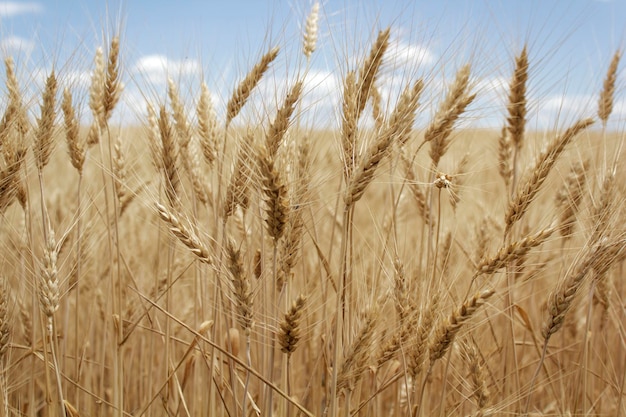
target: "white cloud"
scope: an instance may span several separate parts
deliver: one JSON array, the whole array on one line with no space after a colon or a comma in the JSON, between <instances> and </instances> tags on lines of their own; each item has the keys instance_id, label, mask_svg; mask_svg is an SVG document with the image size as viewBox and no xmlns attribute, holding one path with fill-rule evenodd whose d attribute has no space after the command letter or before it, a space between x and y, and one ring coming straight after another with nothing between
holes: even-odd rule
<instances>
[{"instance_id":1,"label":"white cloud","mask_svg":"<svg viewBox=\"0 0 626 417\"><path fill-rule=\"evenodd\" d=\"M536 124L540 128L553 128L566 125L577 119L584 117L591 117L595 115L597 108L597 101L595 96L582 94L576 95L567 95L552 95L538 100L533 104L531 102L531 108L535 109Z\"/></svg>"},{"instance_id":2,"label":"white cloud","mask_svg":"<svg viewBox=\"0 0 626 417\"><path fill-rule=\"evenodd\" d=\"M399 40L392 42L389 48L389 56L391 61L401 69L404 67L408 67L408 69L417 68L424 66L429 66L435 63L436 57L434 53L428 48L422 45L411 44Z\"/></svg>"},{"instance_id":3,"label":"white cloud","mask_svg":"<svg viewBox=\"0 0 626 417\"><path fill-rule=\"evenodd\" d=\"M12 17L21 14L35 13L39 13L43 11L43 7L40 3L32 2L0 2L0 17Z\"/></svg>"},{"instance_id":4,"label":"white cloud","mask_svg":"<svg viewBox=\"0 0 626 417\"><path fill-rule=\"evenodd\" d=\"M182 61L170 59L163 55L149 55L139 58L133 67L133 72L141 76L145 77L147 81L153 84L163 84L167 82L168 77L176 78L180 76L201 74L202 70L200 63L196 60L187 59Z\"/></svg>"},{"instance_id":5,"label":"white cloud","mask_svg":"<svg viewBox=\"0 0 626 417\"><path fill-rule=\"evenodd\" d=\"M9 54L13 54L21 52L28 55L33 51L35 44L31 41L27 39L15 36L10 36L0 40L0 48L4 53Z\"/></svg>"}]
</instances>

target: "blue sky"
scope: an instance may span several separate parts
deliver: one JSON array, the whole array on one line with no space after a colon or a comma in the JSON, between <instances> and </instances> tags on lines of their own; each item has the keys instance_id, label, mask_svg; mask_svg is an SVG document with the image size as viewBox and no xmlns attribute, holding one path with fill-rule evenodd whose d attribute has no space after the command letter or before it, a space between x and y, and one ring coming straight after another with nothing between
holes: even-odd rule
<instances>
[{"instance_id":1,"label":"blue sky","mask_svg":"<svg viewBox=\"0 0 626 417\"><path fill-rule=\"evenodd\" d=\"M530 51L531 79L529 90L532 120L538 127L559 126L586 112L592 114L607 66L615 50L626 45L626 1L620 0L445 0L441 1L425 0L324 0L320 5L318 50L314 53L305 78L308 96L304 103L310 118L335 123L342 74L355 67L379 29L392 26L392 45L381 86L386 102L392 105L402 85L414 77L425 77L428 87L424 101L424 118L428 119L449 80L460 65L471 61L479 99L468 116L467 123L479 126L499 126L514 54L527 42ZM213 94L218 113L235 85L260 55L274 45L281 45L281 55L259 93L246 118L262 118L263 109L269 108L306 65L300 50L302 27L312 4L311 0L231 1L172 0L82 1L54 1L0 2L0 54L14 56L24 84L37 83L52 66L76 90L83 91L89 81L91 64L96 48L103 44L103 38L121 27L125 89L124 104L117 116L125 120L144 111L147 102L164 101L167 77L175 79L188 103L193 103L200 80L205 80ZM618 91L615 120L626 120L626 99ZM623 89L626 71L621 70L618 88Z\"/></svg>"}]
</instances>

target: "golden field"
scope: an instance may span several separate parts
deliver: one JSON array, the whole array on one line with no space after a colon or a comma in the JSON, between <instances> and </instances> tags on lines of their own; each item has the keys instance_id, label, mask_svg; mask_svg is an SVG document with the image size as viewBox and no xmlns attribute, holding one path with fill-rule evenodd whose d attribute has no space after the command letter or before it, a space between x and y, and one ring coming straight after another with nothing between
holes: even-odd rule
<instances>
[{"instance_id":1,"label":"golden field","mask_svg":"<svg viewBox=\"0 0 626 417\"><path fill-rule=\"evenodd\" d=\"M621 52L603 64L604 82L589 118L554 121L555 129L539 130L529 126L526 84L533 75L526 48L512 51L507 96L502 105L502 130L463 128L462 121L481 116L472 106L482 93L474 81L471 62L459 66L434 103L421 102L427 80L408 76L420 72L410 68L398 97L381 97L390 31L378 29L355 67L343 72L337 130L320 130L305 121L303 83L316 42L317 11L308 16L303 44L303 66L290 84L276 89L277 105L255 108L260 124L240 122L242 108L259 104L250 98L282 50L268 47L241 77L223 111L216 111L205 84L185 101L176 82L170 81L161 103L149 105L141 127L120 126L111 122L122 92L119 37L113 37L95 53L90 90L80 97L52 71L35 100L26 100L15 63L7 57L0 135L1 256L0 261L0 403L6 416L352 416L623 415L626 411L626 290L623 283L626 248L623 130L609 129ZM77 115L87 112L94 118L87 124Z\"/></svg>"}]
</instances>

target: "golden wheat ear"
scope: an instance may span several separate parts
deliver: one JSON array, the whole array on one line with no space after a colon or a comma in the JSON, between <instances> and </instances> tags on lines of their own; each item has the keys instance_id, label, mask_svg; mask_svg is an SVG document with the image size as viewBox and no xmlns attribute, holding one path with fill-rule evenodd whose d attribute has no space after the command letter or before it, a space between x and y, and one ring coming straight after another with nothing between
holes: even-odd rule
<instances>
[{"instance_id":1,"label":"golden wheat ear","mask_svg":"<svg viewBox=\"0 0 626 417\"><path fill-rule=\"evenodd\" d=\"M270 64L275 60L279 52L279 47L274 47L261 57L260 61L256 64L236 88L227 104L227 109L225 125L229 126L231 122L239 113L247 101L250 95L268 69Z\"/></svg>"}]
</instances>

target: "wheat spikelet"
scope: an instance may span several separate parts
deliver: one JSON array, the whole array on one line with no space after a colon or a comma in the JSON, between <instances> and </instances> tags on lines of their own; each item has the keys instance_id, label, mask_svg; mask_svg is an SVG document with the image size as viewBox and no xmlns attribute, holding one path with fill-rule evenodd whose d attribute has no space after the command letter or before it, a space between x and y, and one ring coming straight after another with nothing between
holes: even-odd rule
<instances>
[{"instance_id":1,"label":"wheat spikelet","mask_svg":"<svg viewBox=\"0 0 626 417\"><path fill-rule=\"evenodd\" d=\"M275 157L277 151L283 139L289 125L291 117L295 109L295 105L299 99L302 92L303 82L297 81L286 96L284 101L277 113L274 120L269 128L266 139L266 147L271 157Z\"/></svg>"},{"instance_id":2,"label":"wheat spikelet","mask_svg":"<svg viewBox=\"0 0 626 417\"><path fill-rule=\"evenodd\" d=\"M617 50L613 56L603 83L603 88L600 94L598 105L598 116L605 127L609 117L612 112L613 108L615 90L615 86L617 78L617 72L621 55L621 51Z\"/></svg>"},{"instance_id":3,"label":"wheat spikelet","mask_svg":"<svg viewBox=\"0 0 626 417\"><path fill-rule=\"evenodd\" d=\"M464 302L459 309L455 310L448 318L442 321L434 332L434 337L429 347L429 355L431 366L436 361L445 355L455 338L461 328L471 317L496 291L489 289L476 294L470 299Z\"/></svg>"},{"instance_id":4,"label":"wheat spikelet","mask_svg":"<svg viewBox=\"0 0 626 417\"><path fill-rule=\"evenodd\" d=\"M515 60L515 70L509 88L509 102L507 106L508 115L507 119L508 125L507 127L511 143L512 142L518 150L522 146L524 135L524 131L526 123L527 104L526 95L526 85L528 78L528 69L529 65L528 60L527 48L525 45L520 54Z\"/></svg>"},{"instance_id":5,"label":"wheat spikelet","mask_svg":"<svg viewBox=\"0 0 626 417\"><path fill-rule=\"evenodd\" d=\"M548 147L539 157L532 168L528 170L529 174L526 180L520 182L514 195L508 206L505 214L506 234L516 222L520 220L526 212L530 204L536 196L558 158L565 148L568 143L572 141L574 137L593 123L593 119L581 119L568 129L562 134L556 137L554 141L550 143Z\"/></svg>"},{"instance_id":6,"label":"wheat spikelet","mask_svg":"<svg viewBox=\"0 0 626 417\"><path fill-rule=\"evenodd\" d=\"M36 160L38 170L42 170L48 163L53 149L54 129L56 114L56 104L57 82L54 71L52 71L47 79L45 88L43 93L40 116L37 120L37 126L33 148Z\"/></svg>"},{"instance_id":7,"label":"wheat spikelet","mask_svg":"<svg viewBox=\"0 0 626 417\"><path fill-rule=\"evenodd\" d=\"M240 83L227 104L226 123L225 121L226 126L229 126L231 121L237 116L247 101L251 93L254 89L267 70L270 64L274 61L277 56L279 51L279 47L274 47L264 55Z\"/></svg>"},{"instance_id":8,"label":"wheat spikelet","mask_svg":"<svg viewBox=\"0 0 626 417\"><path fill-rule=\"evenodd\" d=\"M303 53L307 59L310 59L311 54L315 51L317 42L318 34L319 3L316 1L312 6L309 14L306 20L305 29L303 37Z\"/></svg>"},{"instance_id":9,"label":"wheat spikelet","mask_svg":"<svg viewBox=\"0 0 626 417\"><path fill-rule=\"evenodd\" d=\"M180 221L178 217L168 211L166 207L156 202L156 208L161 219L166 222L170 231L202 262L208 264L212 264L210 253L207 247L205 246L191 229Z\"/></svg>"},{"instance_id":10,"label":"wheat spikelet","mask_svg":"<svg viewBox=\"0 0 626 417\"><path fill-rule=\"evenodd\" d=\"M210 92L206 84L202 82L201 87L201 91L196 110L197 115L198 131L202 152L206 162L210 165L216 159L217 147L216 147L218 132L218 125L217 118L211 99Z\"/></svg>"},{"instance_id":11,"label":"wheat spikelet","mask_svg":"<svg viewBox=\"0 0 626 417\"><path fill-rule=\"evenodd\" d=\"M301 336L301 321L306 299L305 295L300 294L292 304L288 312L284 314L284 318L280 325L278 340L281 347L281 351L290 356L297 349Z\"/></svg>"},{"instance_id":12,"label":"wheat spikelet","mask_svg":"<svg viewBox=\"0 0 626 417\"><path fill-rule=\"evenodd\" d=\"M74 110L71 92L66 87L63 94L62 109L64 116L64 125L67 145L71 163L78 172L82 173L83 166L85 159L85 151L83 145L80 141L79 134L79 122Z\"/></svg>"},{"instance_id":13,"label":"wheat spikelet","mask_svg":"<svg viewBox=\"0 0 626 417\"><path fill-rule=\"evenodd\" d=\"M243 265L240 250L235 248L234 242L229 240L226 247L228 259L227 267L231 275L234 295L237 307L237 313L236 317L238 322L248 336L253 323L253 306L252 293L249 280Z\"/></svg>"},{"instance_id":14,"label":"wheat spikelet","mask_svg":"<svg viewBox=\"0 0 626 417\"><path fill-rule=\"evenodd\" d=\"M548 316L542 327L542 335L546 341L562 327L565 317L581 287L587 274L592 270L596 270L600 273L605 272L615 263L619 255L626 247L626 240L622 238L610 240L605 238L603 241L591 248L588 247L584 258L583 256L574 270L555 288L548 298L547 305Z\"/></svg>"}]
</instances>

